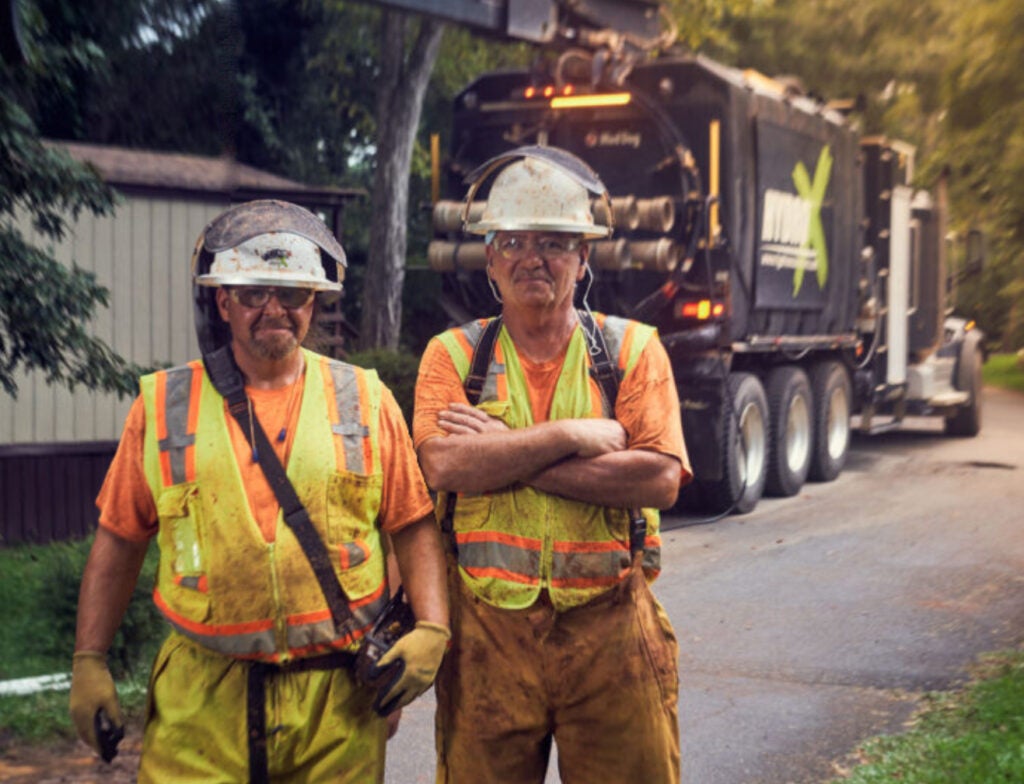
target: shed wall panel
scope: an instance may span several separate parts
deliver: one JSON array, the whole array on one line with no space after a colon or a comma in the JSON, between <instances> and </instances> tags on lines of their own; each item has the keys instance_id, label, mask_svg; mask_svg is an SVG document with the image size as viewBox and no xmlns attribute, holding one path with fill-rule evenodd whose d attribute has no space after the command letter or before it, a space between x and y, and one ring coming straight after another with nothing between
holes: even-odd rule
<instances>
[{"instance_id":1,"label":"shed wall panel","mask_svg":"<svg viewBox=\"0 0 1024 784\"><path fill-rule=\"evenodd\" d=\"M53 247L55 257L64 264L74 264L95 274L98 282L109 289L109 307L98 307L91 325L92 332L127 359L144 366L178 365L199 356L192 315L190 259L195 240L202 228L227 205L220 202L200 202L132 195L120 203L114 216L82 215L61 243ZM0 405L0 445L11 444L117 440L132 400L78 388L73 391L47 385L44 374L34 372L15 376L20 390L16 401L5 397ZM50 245L25 222L20 227L28 240L40 246Z\"/></svg>"}]
</instances>

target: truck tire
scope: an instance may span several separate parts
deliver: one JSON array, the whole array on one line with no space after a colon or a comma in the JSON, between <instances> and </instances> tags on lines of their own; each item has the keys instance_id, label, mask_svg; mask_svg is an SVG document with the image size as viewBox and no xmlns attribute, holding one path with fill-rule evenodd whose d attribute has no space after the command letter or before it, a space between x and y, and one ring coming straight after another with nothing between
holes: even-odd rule
<instances>
[{"instance_id":1,"label":"truck tire","mask_svg":"<svg viewBox=\"0 0 1024 784\"><path fill-rule=\"evenodd\" d=\"M774 368L767 377L766 389L770 418L769 456L766 483L766 492L771 495L785 497L795 495L802 487L807 477L810 465L812 446L812 413L813 409L810 385L806 373L799 367L787 365Z\"/></svg>"},{"instance_id":2,"label":"truck tire","mask_svg":"<svg viewBox=\"0 0 1024 784\"><path fill-rule=\"evenodd\" d=\"M834 361L816 363L811 369L810 378L813 406L813 441L808 478L813 481L833 481L841 472L847 459L851 435L850 421L852 390L849 374L841 363Z\"/></svg>"},{"instance_id":3,"label":"truck tire","mask_svg":"<svg viewBox=\"0 0 1024 784\"><path fill-rule=\"evenodd\" d=\"M977 343L964 342L961 352L956 381L956 388L970 393L969 402L958 408L955 414L944 421L944 430L947 435L961 437L975 437L980 432L982 412L981 407L982 374L983 357Z\"/></svg>"},{"instance_id":4,"label":"truck tire","mask_svg":"<svg viewBox=\"0 0 1024 784\"><path fill-rule=\"evenodd\" d=\"M755 375L748 373L730 373L726 387L727 396L723 418L722 480L714 482L701 483L702 499L708 511L715 513L731 512L737 514L747 513L755 508L763 493L766 476L769 424L768 404L763 386Z\"/></svg>"}]
</instances>

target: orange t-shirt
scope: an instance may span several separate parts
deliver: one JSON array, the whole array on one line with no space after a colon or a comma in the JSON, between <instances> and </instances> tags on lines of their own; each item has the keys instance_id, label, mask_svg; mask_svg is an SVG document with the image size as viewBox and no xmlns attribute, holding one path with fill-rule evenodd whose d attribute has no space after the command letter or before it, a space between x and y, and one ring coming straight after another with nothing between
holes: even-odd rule
<instances>
[{"instance_id":1,"label":"orange t-shirt","mask_svg":"<svg viewBox=\"0 0 1024 784\"><path fill-rule=\"evenodd\" d=\"M692 474L683 438L678 396L667 353L659 340L653 337L645 346L635 365L622 381L615 406L615 418L627 431L629 449L644 449L673 456L681 462L681 483L688 480ZM438 425L438 413L454 402L468 403L462 381L446 348L435 338L428 344L421 361L417 383L413 424L413 440L417 448L429 438L447 435ZM533 362L518 354L529 393L534 423L547 421L564 357L564 353L548 362Z\"/></svg>"},{"instance_id":2,"label":"orange t-shirt","mask_svg":"<svg viewBox=\"0 0 1024 784\"><path fill-rule=\"evenodd\" d=\"M143 444L146 426L144 405L140 396L134 402L128 414L120 443L97 499L101 525L120 537L135 541L143 541L155 535L158 525L155 503L143 467ZM433 505L421 474L402 413L391 392L385 386L381 399L379 437L384 481L379 519L382 532L393 533L432 513ZM287 465L298 420L304 381L304 373L293 385L275 390L245 389L253 402L253 409L283 465ZM267 542L273 542L276 537L276 522L280 506L258 463L253 461L251 448L236 420L229 413L224 411L235 455L253 514ZM277 439L283 428L285 436L283 442Z\"/></svg>"}]
</instances>

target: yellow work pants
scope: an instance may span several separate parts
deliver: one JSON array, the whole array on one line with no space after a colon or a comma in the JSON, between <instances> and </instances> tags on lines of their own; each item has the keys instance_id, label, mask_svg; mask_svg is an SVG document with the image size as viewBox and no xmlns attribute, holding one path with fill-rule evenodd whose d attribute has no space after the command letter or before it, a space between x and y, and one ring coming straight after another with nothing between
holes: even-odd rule
<instances>
[{"instance_id":1,"label":"yellow work pants","mask_svg":"<svg viewBox=\"0 0 1024 784\"><path fill-rule=\"evenodd\" d=\"M605 594L579 608L558 614L544 598L525 610L501 610L474 597L456 573L451 587L453 639L436 684L438 706L437 719L438 784L540 784L544 781L552 740L556 743L562 784L676 784L681 779L677 709L678 687L678 644L666 614L654 597L640 569L635 565L629 578Z\"/></svg>"},{"instance_id":2,"label":"yellow work pants","mask_svg":"<svg viewBox=\"0 0 1024 784\"><path fill-rule=\"evenodd\" d=\"M157 656L150 682L148 711L138 780L139 784L178 782L210 784L236 784L250 780L246 711L248 664L207 650L173 632ZM274 673L266 681L266 724L268 768L271 782L354 784L384 782L385 722L372 711L373 691L356 685L348 669Z\"/></svg>"}]
</instances>

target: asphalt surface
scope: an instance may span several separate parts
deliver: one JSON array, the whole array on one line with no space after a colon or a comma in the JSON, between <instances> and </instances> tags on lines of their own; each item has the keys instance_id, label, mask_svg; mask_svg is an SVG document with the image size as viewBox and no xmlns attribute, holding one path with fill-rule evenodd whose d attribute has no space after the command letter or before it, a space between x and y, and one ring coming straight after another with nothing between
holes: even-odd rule
<instances>
[{"instance_id":1,"label":"asphalt surface","mask_svg":"<svg viewBox=\"0 0 1024 784\"><path fill-rule=\"evenodd\" d=\"M979 653L1024 642L1024 396L986 389L983 431L977 439L946 439L938 422L914 419L897 432L855 439L847 468L835 483L809 484L794 498L764 500L752 514L696 526L691 518L669 518L663 544L663 572L654 589L668 611L680 640L680 714L683 780L687 784L816 784L829 780L851 763L859 743L869 736L900 731L926 691L958 686ZM432 700L428 696L407 708L398 735L389 744L387 784L433 782ZM548 784L561 781L553 764Z\"/></svg>"}]
</instances>

